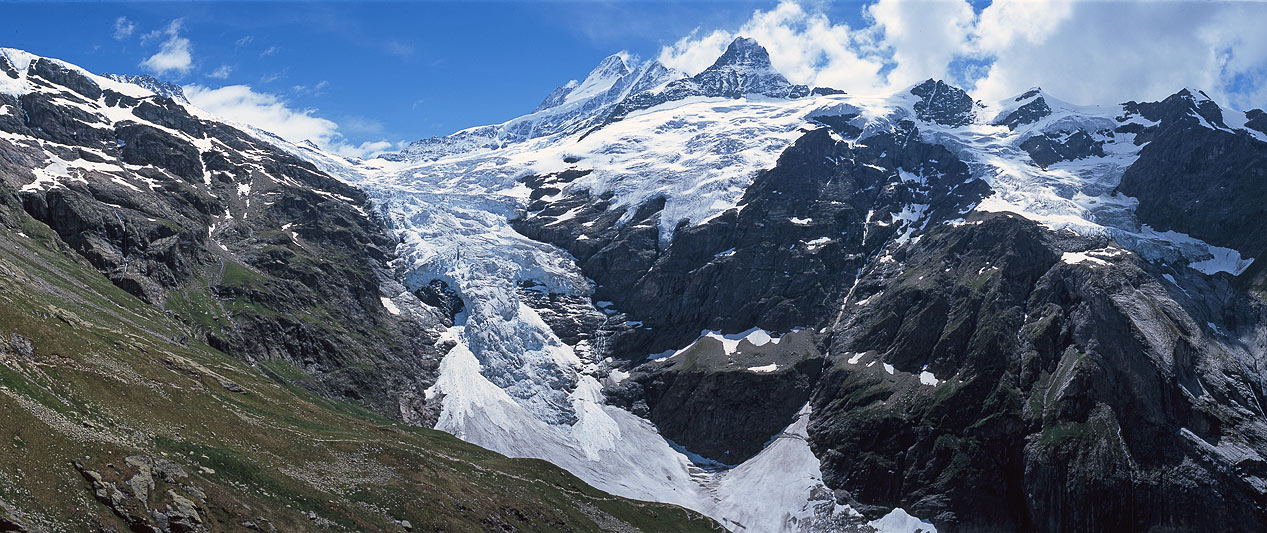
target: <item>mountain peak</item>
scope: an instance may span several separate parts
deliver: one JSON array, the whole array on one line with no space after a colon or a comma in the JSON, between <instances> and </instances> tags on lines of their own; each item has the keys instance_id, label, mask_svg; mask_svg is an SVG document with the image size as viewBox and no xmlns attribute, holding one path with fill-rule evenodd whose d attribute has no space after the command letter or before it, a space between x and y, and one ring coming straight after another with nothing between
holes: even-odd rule
<instances>
[{"instance_id":1,"label":"mountain peak","mask_svg":"<svg viewBox=\"0 0 1267 533\"><path fill-rule=\"evenodd\" d=\"M1226 128L1221 107L1200 90L1192 88L1184 88L1158 102L1139 102L1131 101L1123 104L1123 108L1127 115L1137 114L1151 121L1158 122L1181 121L1191 123L1199 123L1203 121L1209 124L1211 128L1217 127Z\"/></svg>"},{"instance_id":2,"label":"mountain peak","mask_svg":"<svg viewBox=\"0 0 1267 533\"><path fill-rule=\"evenodd\" d=\"M710 70L726 67L741 67L747 69L771 69L771 61L767 50L754 39L746 37L737 37L727 47L725 51L710 68Z\"/></svg>"},{"instance_id":3,"label":"mountain peak","mask_svg":"<svg viewBox=\"0 0 1267 533\"><path fill-rule=\"evenodd\" d=\"M626 74L631 70L629 64L631 57L629 53L624 51L609 55L603 59L595 69L593 69L588 77L592 78L596 75L603 74L613 74L618 76Z\"/></svg>"},{"instance_id":4,"label":"mountain peak","mask_svg":"<svg viewBox=\"0 0 1267 533\"><path fill-rule=\"evenodd\" d=\"M566 84L555 89L546 98L533 112L540 111L561 105L568 102L573 102L596 96L610 89L633 71L630 65L633 61L633 57L625 50L606 57L590 72L584 80L579 82L573 80Z\"/></svg>"},{"instance_id":5,"label":"mountain peak","mask_svg":"<svg viewBox=\"0 0 1267 533\"><path fill-rule=\"evenodd\" d=\"M931 78L910 89L910 93L921 98L914 107L918 117L923 120L953 127L963 125L971 122L975 116L973 99L964 90L939 80Z\"/></svg>"},{"instance_id":6,"label":"mountain peak","mask_svg":"<svg viewBox=\"0 0 1267 533\"><path fill-rule=\"evenodd\" d=\"M1200 102L1212 99L1202 90L1190 87L1185 87L1175 94L1178 96L1189 98L1196 102Z\"/></svg>"}]
</instances>

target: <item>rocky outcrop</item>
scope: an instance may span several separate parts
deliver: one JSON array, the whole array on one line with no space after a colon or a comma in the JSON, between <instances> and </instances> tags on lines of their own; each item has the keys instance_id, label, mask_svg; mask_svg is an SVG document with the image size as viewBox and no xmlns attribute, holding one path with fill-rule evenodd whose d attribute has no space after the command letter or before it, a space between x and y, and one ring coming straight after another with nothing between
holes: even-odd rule
<instances>
[{"instance_id":1,"label":"rocky outcrop","mask_svg":"<svg viewBox=\"0 0 1267 533\"><path fill-rule=\"evenodd\" d=\"M1105 154L1103 148L1104 142L1095 139L1083 129L1070 133L1051 133L1033 136L1021 143L1020 148L1029 154L1032 160L1041 167L1045 168L1053 164L1064 161L1069 161L1096 156L1103 157Z\"/></svg>"},{"instance_id":2,"label":"rocky outcrop","mask_svg":"<svg viewBox=\"0 0 1267 533\"><path fill-rule=\"evenodd\" d=\"M974 101L965 91L939 80L930 79L910 89L910 93L920 98L914 105L916 116L922 120L952 127L959 126L972 122L976 115Z\"/></svg>"},{"instance_id":3,"label":"rocky outcrop","mask_svg":"<svg viewBox=\"0 0 1267 533\"><path fill-rule=\"evenodd\" d=\"M1246 126L1262 133L1267 133L1267 114L1261 109L1254 109L1246 112L1247 121Z\"/></svg>"},{"instance_id":4,"label":"rocky outcrop","mask_svg":"<svg viewBox=\"0 0 1267 533\"><path fill-rule=\"evenodd\" d=\"M1029 101L1019 106L997 119L994 123L1007 126L1010 130L1014 130L1018 127L1036 122L1050 115L1052 111L1044 98L1040 95L1042 90L1035 88L1015 98L1015 102Z\"/></svg>"},{"instance_id":5,"label":"rocky outcrop","mask_svg":"<svg viewBox=\"0 0 1267 533\"><path fill-rule=\"evenodd\" d=\"M1267 430L1261 410L1264 303L1252 290L1259 277L1205 276L1178 263L1145 259L1107 236L1057 231L1014 214L971 211L990 192L949 149L929 143L947 132L922 135L905 112L868 123L851 114L815 116L819 128L808 131L783 153L775 167L756 176L736 208L699 224L684 222L665 240L658 231L664 199L620 207L615 196L569 186L588 171L578 159L565 172L524 178L533 200L514 224L522 234L566 248L596 285L593 300L616 329L577 321L560 328L600 331L617 367L606 380L609 401L650 419L664 435L717 467L751 458L806 397L810 405L809 439L835 498L874 519L899 506L947 531L1188 530L1260 530L1267 507ZM1129 160L1106 153L1119 132L1144 146L1117 190L1139 199L1138 220L1159 231L1172 229L1258 258L1261 191L1262 145L1251 132L1229 128L1220 109L1197 92L1185 91L1158 103L1127 103L1117 120L1071 114L1049 125L1050 105L1036 89L995 122L1017 132L1010 139L1039 166L1100 157L1106 166ZM963 92L931 79L912 90L916 118L950 128L974 121L977 105ZM754 325L776 336L806 335L814 348L798 354L789 342L759 347L742 339ZM1045 132L1030 136L1023 126L1042 122Z\"/></svg>"},{"instance_id":6,"label":"rocky outcrop","mask_svg":"<svg viewBox=\"0 0 1267 533\"><path fill-rule=\"evenodd\" d=\"M201 506L193 500L206 501L205 492L189 483L189 476L176 462L140 455L127 457L120 467L110 466L111 470L104 474L93 470L77 462L74 466L88 482L97 501L106 506L135 532L159 533L191 533L209 531L199 512Z\"/></svg>"},{"instance_id":7,"label":"rocky outcrop","mask_svg":"<svg viewBox=\"0 0 1267 533\"><path fill-rule=\"evenodd\" d=\"M725 465L739 464L753 457L784 429L808 400L823 368L823 360L815 345L814 333L804 330L784 335L777 343L767 342L759 345L745 339L739 341L734 351L728 352L720 339L705 337L670 358L641 365L625 380L615 384L608 393L613 402L650 419L666 437L696 454Z\"/></svg>"}]
</instances>

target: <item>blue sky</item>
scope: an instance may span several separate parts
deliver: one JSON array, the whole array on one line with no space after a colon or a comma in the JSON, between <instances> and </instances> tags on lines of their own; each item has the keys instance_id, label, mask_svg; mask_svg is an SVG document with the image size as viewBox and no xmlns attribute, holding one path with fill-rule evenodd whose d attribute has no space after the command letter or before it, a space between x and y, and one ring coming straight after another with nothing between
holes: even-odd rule
<instances>
[{"instance_id":1,"label":"blue sky","mask_svg":"<svg viewBox=\"0 0 1267 533\"><path fill-rule=\"evenodd\" d=\"M181 3L5 4L2 45L66 60L96 72L148 73L183 84L201 97L196 103L226 116L261 125L295 141L309 138L342 154L366 155L412 140L512 118L532 110L552 88L583 76L605 56L623 50L692 73L706 66L735 35L753 36L769 48L776 67L795 82L834 86L853 92L892 90L928 77L943 78L970 89L977 98L1000 99L1039 84L1056 96L1077 103L1105 103L1162 98L1187 85L1203 89L1227 106L1243 109L1267 105L1267 3L1163 3L954 0L921 3L892 0L835 3L807 0L800 2L585 2Z\"/></svg>"}]
</instances>

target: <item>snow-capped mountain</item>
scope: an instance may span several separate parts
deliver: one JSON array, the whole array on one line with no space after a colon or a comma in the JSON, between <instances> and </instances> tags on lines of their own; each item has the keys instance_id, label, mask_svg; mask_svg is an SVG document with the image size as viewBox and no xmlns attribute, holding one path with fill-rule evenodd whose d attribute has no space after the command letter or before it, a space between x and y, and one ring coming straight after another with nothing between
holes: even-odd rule
<instances>
[{"instance_id":1,"label":"snow-capped mountain","mask_svg":"<svg viewBox=\"0 0 1267 533\"><path fill-rule=\"evenodd\" d=\"M438 428L507 454L545 458L616 494L676 503L707 513L735 530L828 530L838 527L1040 528L1187 522L1146 511L1179 500L1178 479L1205 482L1211 508L1229 509L1264 496L1256 474L1227 479L1211 473L1251 464L1215 449L1264 453L1262 420L1252 417L1215 428L1190 416L1227 417L1254 404L1261 379L1237 369L1263 366L1261 303L1246 288L1262 278L1255 259L1263 252L1236 233L1209 231L1152 207L1172 199L1135 171L1183 153L1207 157L1212 185L1247 164L1262 165L1261 113L1224 111L1193 90L1156 103L1077 107L1036 89L999 103L976 102L964 91L935 79L886 95L857 95L792 85L772 68L764 48L740 38L708 69L695 76L658 76L642 90L614 90L656 66L630 67L623 56L606 59L585 81L562 86L526 117L416 143L402 153L359 164L348 174L374 197L405 240L398 265L414 286L440 282L465 302L448 336L456 343L429 395L442 405ZM1061 470L1071 455L1085 458L1109 434L1120 434L1120 456L1098 456L1098 463L1148 481L1130 512L1107 513L1052 504L1053 498L1081 498L1124 482L1103 472ZM1199 147L1156 153L1156 142L1205 138L1235 145L1240 167ZM755 498L753 490L776 478L792 487L785 498ZM1163 389L1168 406L1140 421L1130 412L1157 395ZM1182 475L1164 465L1175 453L1199 464ZM1122 384L1126 374L1142 384L1127 390L1091 387L1099 378ZM1062 471L1087 491L1051 481ZM1149 306L1168 309L1162 316L1141 313ZM1259 517L1252 505L1232 514Z\"/></svg>"},{"instance_id":2,"label":"snow-capped mountain","mask_svg":"<svg viewBox=\"0 0 1267 533\"><path fill-rule=\"evenodd\" d=\"M132 86L13 55L0 62L1 129L62 158L34 166L22 189L44 219L74 228L48 195L63 190L146 190L165 178L147 166L186 179L197 214L174 250L206 248L213 255L165 255L165 225L152 210L120 222L118 231L146 227L147 273L175 260L210 265L223 254L246 257L250 272L369 253L343 300L365 314L316 324L385 324L420 355L363 363L308 352L285 356L326 381L325 394L352 396L343 377L377 392L370 405L398 404L399 416L510 456L542 458L615 495L675 504L706 514L733 531L879 531L1267 529L1267 416L1262 407L1267 361L1267 307L1263 301L1267 114L1224 110L1198 90L1185 89L1159 102L1075 106L1037 88L1001 102L979 102L962 89L935 79L880 95L790 84L757 41L740 37L708 69L690 76L621 53L606 58L586 78L558 87L529 115L414 143L398 153L367 161L348 160L250 128L226 134L199 112ZM132 242L111 230L75 242L121 286L137 278ZM295 220L321 215L354 222L361 232L295 230ZM273 284L249 283L229 295L272 304ZM170 294L163 277L146 276L136 291L155 301ZM330 285L317 268L285 274ZM337 202L329 212L286 195ZM285 255L320 239L321 254ZM399 245L375 236L387 224ZM134 127L160 138L125 136Z\"/></svg>"},{"instance_id":3,"label":"snow-capped mountain","mask_svg":"<svg viewBox=\"0 0 1267 533\"><path fill-rule=\"evenodd\" d=\"M628 54L623 52L607 57L581 82L572 81L554 90L533 113L501 124L466 129L447 136L425 139L412 143L401 152L382 156L388 159L400 161L426 161L464 153L499 149L529 140L581 131L599 124L615 105L634 95L658 88L670 82L682 78L682 74L667 68L655 61L637 62Z\"/></svg>"}]
</instances>

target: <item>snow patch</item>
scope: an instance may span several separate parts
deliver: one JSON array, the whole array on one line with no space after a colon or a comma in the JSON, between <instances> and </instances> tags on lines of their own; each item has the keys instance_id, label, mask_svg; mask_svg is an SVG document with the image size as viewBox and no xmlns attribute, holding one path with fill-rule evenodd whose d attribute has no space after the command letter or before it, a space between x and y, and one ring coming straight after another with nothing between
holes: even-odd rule
<instances>
[{"instance_id":1,"label":"snow patch","mask_svg":"<svg viewBox=\"0 0 1267 533\"><path fill-rule=\"evenodd\" d=\"M868 523L880 533L913 533L917 532L936 533L936 529L934 525L911 515L902 508L895 508L883 517Z\"/></svg>"},{"instance_id":2,"label":"snow patch","mask_svg":"<svg viewBox=\"0 0 1267 533\"><path fill-rule=\"evenodd\" d=\"M1074 264L1087 263L1106 266L1110 264L1102 259L1089 255L1084 252L1066 252L1062 254L1061 261L1068 264Z\"/></svg>"}]
</instances>

